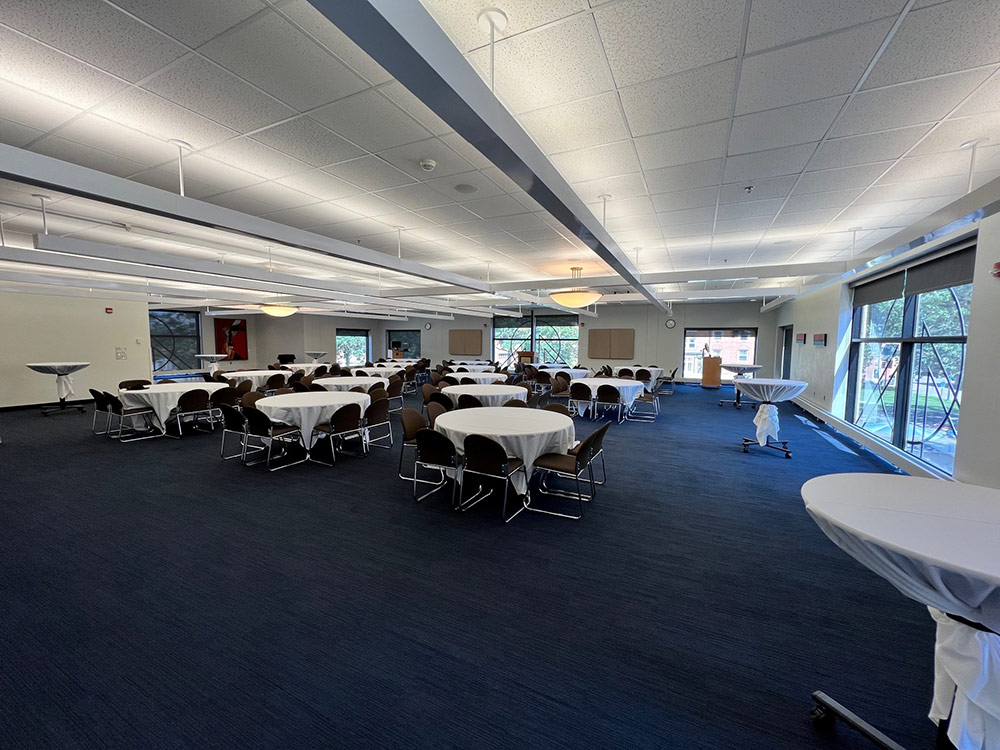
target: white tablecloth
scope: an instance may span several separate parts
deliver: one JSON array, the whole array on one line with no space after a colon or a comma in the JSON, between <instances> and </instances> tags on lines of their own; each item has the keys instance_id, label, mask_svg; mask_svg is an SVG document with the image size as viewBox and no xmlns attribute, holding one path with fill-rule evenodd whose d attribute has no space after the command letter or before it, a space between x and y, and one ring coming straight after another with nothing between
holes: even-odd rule
<instances>
[{"instance_id":1,"label":"white tablecloth","mask_svg":"<svg viewBox=\"0 0 1000 750\"><path fill-rule=\"evenodd\" d=\"M495 370L494 366L486 364L455 364L452 369L464 368L468 372L494 372Z\"/></svg>"},{"instance_id":2,"label":"white tablecloth","mask_svg":"<svg viewBox=\"0 0 1000 750\"><path fill-rule=\"evenodd\" d=\"M442 390L457 406L460 395L465 394L475 396L486 407L499 407L508 401L514 399L524 399L527 391L519 386L479 384L481 385L474 385L445 386Z\"/></svg>"},{"instance_id":3,"label":"white tablecloth","mask_svg":"<svg viewBox=\"0 0 1000 750\"><path fill-rule=\"evenodd\" d=\"M635 401L642 393L644 387L642 383L634 380L607 378L580 378L572 382L588 385L595 399L600 385L611 385L617 388L620 394L620 401L625 407L630 409ZM590 402L573 402L579 414L585 414L590 406Z\"/></svg>"},{"instance_id":4,"label":"white tablecloth","mask_svg":"<svg viewBox=\"0 0 1000 750\"><path fill-rule=\"evenodd\" d=\"M575 428L572 418L553 412L534 409L515 409L499 407L488 407L480 409L468 409L451 411L441 415L436 419L434 429L448 436L461 452L463 448L465 437L471 434L480 434L491 438L503 445L509 456L521 458L525 463L529 477L532 471L534 461L541 455L552 452L564 453L575 443ZM523 493L526 488L522 478L517 475L514 481L518 491Z\"/></svg>"},{"instance_id":5,"label":"white tablecloth","mask_svg":"<svg viewBox=\"0 0 1000 750\"><path fill-rule=\"evenodd\" d=\"M650 372L650 380L645 383L647 390L652 390L655 386L657 379L663 375L663 369L656 367L644 367L622 366L632 371L633 375L637 375L638 371L642 368ZM613 374L617 376L622 367L614 367L612 370Z\"/></svg>"},{"instance_id":6,"label":"white tablecloth","mask_svg":"<svg viewBox=\"0 0 1000 750\"><path fill-rule=\"evenodd\" d=\"M257 401L255 407L265 413L270 419L299 427L302 431L304 444L312 446L312 433L315 425L328 421L337 410L349 403L359 403L363 414L371 403L370 397L366 394L346 392L310 392L288 394L266 397Z\"/></svg>"},{"instance_id":7,"label":"white tablecloth","mask_svg":"<svg viewBox=\"0 0 1000 750\"><path fill-rule=\"evenodd\" d=\"M733 381L734 387L739 389L743 394L757 401L761 402L753 421L756 426L756 435L759 445L765 446L769 435L777 441L780 425L776 403L793 399L802 393L809 386L807 382L781 379L750 379L738 378Z\"/></svg>"},{"instance_id":8,"label":"white tablecloth","mask_svg":"<svg viewBox=\"0 0 1000 750\"><path fill-rule=\"evenodd\" d=\"M155 384L140 390L119 390L119 397L124 407L128 408L151 407L154 411L157 423L161 430L164 429L171 412L177 405L179 397L186 392L199 389L206 390L209 394L220 389L228 386L223 383L211 383L195 381L173 383Z\"/></svg>"},{"instance_id":9,"label":"white tablecloth","mask_svg":"<svg viewBox=\"0 0 1000 750\"><path fill-rule=\"evenodd\" d=\"M576 380L582 378L586 378L592 373L587 369L580 369L564 367L545 366L543 367L538 367L539 370L547 372L551 377L560 372L566 373L570 376L571 380Z\"/></svg>"},{"instance_id":10,"label":"white tablecloth","mask_svg":"<svg viewBox=\"0 0 1000 750\"><path fill-rule=\"evenodd\" d=\"M326 365L321 362L314 362L312 363L304 363L300 364L298 363L287 365L290 369L286 371L280 369L279 371L284 372L289 375L299 370L303 371L307 375L314 373L319 368L325 366L329 369L330 365Z\"/></svg>"},{"instance_id":11,"label":"white tablecloth","mask_svg":"<svg viewBox=\"0 0 1000 750\"><path fill-rule=\"evenodd\" d=\"M721 368L740 376L750 373L756 372L762 368L762 365L756 364L726 363L721 364Z\"/></svg>"},{"instance_id":12,"label":"white tablecloth","mask_svg":"<svg viewBox=\"0 0 1000 750\"><path fill-rule=\"evenodd\" d=\"M314 364L320 364L319 360L323 357L327 355L328 352L319 350L311 350L303 352L312 359Z\"/></svg>"},{"instance_id":13,"label":"white tablecloth","mask_svg":"<svg viewBox=\"0 0 1000 750\"><path fill-rule=\"evenodd\" d=\"M928 606L938 625L935 653L935 692L930 717L937 720L951 715L948 736L959 750L981 750L1000 747L1000 636L974 629L944 616L943 611L1000 631L1000 490L915 477L874 474L841 474L817 477L801 487L806 509L827 536L846 552L892 584L905 595Z\"/></svg>"},{"instance_id":14,"label":"white tablecloth","mask_svg":"<svg viewBox=\"0 0 1000 750\"><path fill-rule=\"evenodd\" d=\"M202 360L203 364L207 362L207 365L210 372L214 373L219 367L219 362L225 359L227 355L223 354L200 354L195 355L197 359Z\"/></svg>"},{"instance_id":15,"label":"white tablecloth","mask_svg":"<svg viewBox=\"0 0 1000 750\"><path fill-rule=\"evenodd\" d=\"M387 389L388 383L387 378L362 376L331 376L319 378L312 381L323 386L330 391L349 391L352 387L361 386L367 390L376 384L380 384Z\"/></svg>"},{"instance_id":16,"label":"white tablecloth","mask_svg":"<svg viewBox=\"0 0 1000 750\"><path fill-rule=\"evenodd\" d=\"M396 375L402 377L405 372L405 368L392 364L387 365L366 367L358 367L350 368L350 372L356 376L379 376L387 378Z\"/></svg>"},{"instance_id":17,"label":"white tablecloth","mask_svg":"<svg viewBox=\"0 0 1000 750\"><path fill-rule=\"evenodd\" d=\"M467 372L463 373L453 372L449 376L460 381L464 378L468 378L475 381L478 384L491 384L499 380L505 380L506 376L500 373L486 372Z\"/></svg>"},{"instance_id":18,"label":"white tablecloth","mask_svg":"<svg viewBox=\"0 0 1000 750\"><path fill-rule=\"evenodd\" d=\"M40 373L56 375L56 385L58 398L61 400L75 395L71 374L89 366L90 362L52 362L48 363L26 363L28 368Z\"/></svg>"},{"instance_id":19,"label":"white tablecloth","mask_svg":"<svg viewBox=\"0 0 1000 750\"><path fill-rule=\"evenodd\" d=\"M421 361L420 359L408 358L402 358L398 359L392 359L390 364L394 364L405 367L406 366L415 365Z\"/></svg>"},{"instance_id":20,"label":"white tablecloth","mask_svg":"<svg viewBox=\"0 0 1000 750\"><path fill-rule=\"evenodd\" d=\"M491 363L487 360L478 359L476 360L451 360L452 364L456 366L461 365L485 365Z\"/></svg>"},{"instance_id":21,"label":"white tablecloth","mask_svg":"<svg viewBox=\"0 0 1000 750\"><path fill-rule=\"evenodd\" d=\"M252 381L254 388L258 388L264 385L269 378L276 374L281 374L285 376L286 380L292 373L291 371L269 370L222 371L226 378L236 381L237 384L242 381L248 379Z\"/></svg>"}]
</instances>

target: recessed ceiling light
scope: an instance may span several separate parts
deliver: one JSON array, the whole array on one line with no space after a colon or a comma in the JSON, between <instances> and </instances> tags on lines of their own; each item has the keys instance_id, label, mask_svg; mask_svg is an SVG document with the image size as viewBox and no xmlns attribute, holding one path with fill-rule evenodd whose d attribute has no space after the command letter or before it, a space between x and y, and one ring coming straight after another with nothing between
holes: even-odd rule
<instances>
[{"instance_id":1,"label":"recessed ceiling light","mask_svg":"<svg viewBox=\"0 0 1000 750\"><path fill-rule=\"evenodd\" d=\"M455 191L464 194L473 194L479 191L480 188L476 185L464 183L459 184L455 185Z\"/></svg>"}]
</instances>

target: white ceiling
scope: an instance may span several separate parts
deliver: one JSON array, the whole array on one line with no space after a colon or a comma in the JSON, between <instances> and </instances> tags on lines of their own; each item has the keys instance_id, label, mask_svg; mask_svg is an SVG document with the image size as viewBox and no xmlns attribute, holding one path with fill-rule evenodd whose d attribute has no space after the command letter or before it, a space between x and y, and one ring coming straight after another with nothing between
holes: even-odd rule
<instances>
[{"instance_id":1,"label":"white ceiling","mask_svg":"<svg viewBox=\"0 0 1000 750\"><path fill-rule=\"evenodd\" d=\"M644 274L732 267L734 279L655 286L660 293L802 287L813 279L775 274L765 282L739 281L739 266L849 259L966 193L970 152L957 149L967 139L992 138L977 154L975 186L1000 175L1000 23L994 3L976 0L918 1L908 10L905 0L589 0L421 0L475 68L488 76L488 39L476 22L481 9L497 4L510 18L496 45L496 93L599 219L603 218L612 237ZM399 240L404 258L465 276L538 288L580 264L586 277L611 273L599 258L304 0L5 0L0 15L0 142L171 191L177 191L176 148L166 141L176 137L193 144L184 161L186 195L395 256ZM253 265L266 253L261 242L57 194L48 231L91 240ZM276 270L388 289L426 286L426 282L279 246L273 249ZM0 213L10 238L41 231L30 188L0 181ZM432 173L418 166L425 157L438 162ZM456 185L475 185L473 194L457 192Z\"/></svg>"}]
</instances>

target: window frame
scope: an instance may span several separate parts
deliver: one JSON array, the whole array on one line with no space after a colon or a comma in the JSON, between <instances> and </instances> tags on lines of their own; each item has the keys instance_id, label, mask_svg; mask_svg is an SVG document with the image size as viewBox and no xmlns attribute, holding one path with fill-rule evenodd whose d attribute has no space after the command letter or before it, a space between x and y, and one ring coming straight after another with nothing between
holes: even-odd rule
<instances>
[{"instance_id":1,"label":"window frame","mask_svg":"<svg viewBox=\"0 0 1000 750\"><path fill-rule=\"evenodd\" d=\"M711 334L705 337L711 352L711 356L721 356L722 348L717 355L715 350L721 345L727 342L733 342L746 344L753 343L752 347L747 346L748 356L748 361L754 361L759 351L759 328L755 326L737 326L709 327L692 325L684 327L681 345L681 377L686 379L701 378L700 374L688 374L686 370L686 358L691 357L698 358L704 352L704 343L700 348L696 343L694 347L688 347L687 343L689 339L697 339L699 336L691 336L690 332L707 331ZM733 376L724 372L720 380L727 383L733 381ZM733 332L734 336L724 336L724 332ZM749 357L749 351L753 351L753 358ZM746 333L746 338L742 337Z\"/></svg>"},{"instance_id":2,"label":"window frame","mask_svg":"<svg viewBox=\"0 0 1000 750\"><path fill-rule=\"evenodd\" d=\"M336 360L339 364L340 354L340 339L342 336L346 338L360 338L363 336L365 340L365 354L364 361L357 365L352 365L345 362L342 366L352 367L364 366L366 362L372 361L372 338L370 329L338 328L335 331L335 344Z\"/></svg>"},{"instance_id":3,"label":"window frame","mask_svg":"<svg viewBox=\"0 0 1000 750\"><path fill-rule=\"evenodd\" d=\"M518 319L507 317L494 317L491 329L491 352L494 359L498 359L496 353L496 345L498 341L523 342L527 344L526 350L510 346L513 358L500 363L501 367L517 364L516 352L521 351L533 351L535 359L541 362L538 341L577 341L577 362L570 362L566 363L569 368L579 362L580 352L580 325L579 316L566 313L536 314L532 309ZM539 321L552 318L565 319L574 319L575 323L566 323L558 324L566 326L574 325L577 334L575 339L561 338L538 338ZM504 325L504 321L519 320L527 323L518 326L518 328L527 329L528 334L527 338L496 337L497 328L510 328L514 326Z\"/></svg>"},{"instance_id":4,"label":"window frame","mask_svg":"<svg viewBox=\"0 0 1000 750\"><path fill-rule=\"evenodd\" d=\"M164 367L156 368L156 352L153 341L158 338L166 338L165 336L154 334L152 327L152 322L155 318L162 325L166 326L165 322L155 316L159 313L167 313L185 315L193 318L195 322L196 334L170 334L170 339L194 339L196 351L201 353L203 345L202 317L200 311L184 310L161 309L157 310L147 310L150 327L150 340L152 373L181 372L188 370L196 370L201 369L201 362L195 361L192 367L177 369L168 369ZM167 363L171 363L171 359L167 358Z\"/></svg>"}]
</instances>

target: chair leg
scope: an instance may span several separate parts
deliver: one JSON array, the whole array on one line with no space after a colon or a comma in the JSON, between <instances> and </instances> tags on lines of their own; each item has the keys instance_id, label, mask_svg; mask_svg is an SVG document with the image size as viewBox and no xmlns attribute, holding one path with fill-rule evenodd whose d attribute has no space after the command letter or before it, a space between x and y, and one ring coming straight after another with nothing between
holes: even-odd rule
<instances>
[{"instance_id":1,"label":"chair leg","mask_svg":"<svg viewBox=\"0 0 1000 750\"><path fill-rule=\"evenodd\" d=\"M513 473L508 479L505 485L504 500L502 511L502 518L504 523L508 523L514 518L526 509L526 507L523 502L520 508L510 516L508 518L506 514L506 509L508 497L508 492L512 481ZM528 478L526 466L522 465L518 470L523 472L525 478L526 490L527 491Z\"/></svg>"},{"instance_id":2,"label":"chair leg","mask_svg":"<svg viewBox=\"0 0 1000 750\"><path fill-rule=\"evenodd\" d=\"M579 477L576 477L577 493L565 493L558 491L546 491L542 489L542 482L539 483L539 493L556 495L578 500L580 503L580 511L579 515L574 515L533 507L531 505L531 500L530 493L526 494L523 503L523 510L575 520L582 518L583 498L580 493L579 482Z\"/></svg>"}]
</instances>

